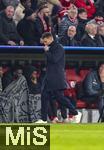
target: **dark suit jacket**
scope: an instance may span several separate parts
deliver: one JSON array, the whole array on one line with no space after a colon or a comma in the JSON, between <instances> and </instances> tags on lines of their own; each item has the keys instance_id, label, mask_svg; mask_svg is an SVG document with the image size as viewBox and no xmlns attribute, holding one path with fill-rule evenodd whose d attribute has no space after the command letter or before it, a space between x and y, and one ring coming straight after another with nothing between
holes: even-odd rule
<instances>
[{"instance_id":1,"label":"dark suit jacket","mask_svg":"<svg viewBox=\"0 0 104 150\"><path fill-rule=\"evenodd\" d=\"M65 89L67 86L65 79L64 72L65 63L64 54L64 50L62 46L58 43L55 40L50 46L49 50L50 51L46 52L47 63L47 67L45 79L45 83L48 90L54 90Z\"/></svg>"},{"instance_id":2,"label":"dark suit jacket","mask_svg":"<svg viewBox=\"0 0 104 150\"><path fill-rule=\"evenodd\" d=\"M103 89L101 87L101 83L100 78L97 71L91 71L86 77L84 81L84 88L86 95L90 96L89 95L91 96L92 95L99 95L99 92Z\"/></svg>"},{"instance_id":3,"label":"dark suit jacket","mask_svg":"<svg viewBox=\"0 0 104 150\"><path fill-rule=\"evenodd\" d=\"M71 40L71 38L67 36L63 36L59 38L59 42L64 46L79 46L80 44L74 39L76 38L72 38Z\"/></svg>"},{"instance_id":4,"label":"dark suit jacket","mask_svg":"<svg viewBox=\"0 0 104 150\"><path fill-rule=\"evenodd\" d=\"M96 39L92 39L88 34L85 34L82 39L81 42L82 47L83 46L94 47L103 47L104 45L104 44L100 36L96 35L95 38Z\"/></svg>"}]
</instances>

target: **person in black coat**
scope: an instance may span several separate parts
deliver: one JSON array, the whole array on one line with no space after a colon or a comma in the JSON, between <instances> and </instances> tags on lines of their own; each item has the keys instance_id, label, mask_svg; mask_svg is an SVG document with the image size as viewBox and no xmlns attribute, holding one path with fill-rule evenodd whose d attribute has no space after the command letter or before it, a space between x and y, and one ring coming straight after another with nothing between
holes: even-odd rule
<instances>
[{"instance_id":1,"label":"person in black coat","mask_svg":"<svg viewBox=\"0 0 104 150\"><path fill-rule=\"evenodd\" d=\"M25 45L38 45L38 43L36 43L36 39L35 30L34 22L36 17L36 12L35 12L31 9L27 9L24 11L25 15L24 18L21 20L20 21L17 25L17 30L18 32L24 40Z\"/></svg>"},{"instance_id":2,"label":"person in black coat","mask_svg":"<svg viewBox=\"0 0 104 150\"><path fill-rule=\"evenodd\" d=\"M45 123L47 122L48 106L49 101L53 100L57 100L60 104L65 106L68 107L73 114L74 115L78 116L80 122L81 114L78 114L78 113L75 108L65 96L64 98L64 95L63 90L67 88L67 84L65 78L64 70L65 64L65 56L63 47L56 41L54 39L51 33L49 32L47 32L42 35L42 40L45 46L44 49L46 57L47 63L47 68L46 73L42 87L41 99L42 103L41 116L42 114L42 120L39 120L38 123Z\"/></svg>"},{"instance_id":3,"label":"person in black coat","mask_svg":"<svg viewBox=\"0 0 104 150\"><path fill-rule=\"evenodd\" d=\"M66 32L66 36L63 36L59 38L59 42L64 46L78 46L79 44L77 40L75 39L76 31L76 27L74 26L69 26L68 30Z\"/></svg>"},{"instance_id":4,"label":"person in black coat","mask_svg":"<svg viewBox=\"0 0 104 150\"><path fill-rule=\"evenodd\" d=\"M81 42L81 46L94 47L103 47L104 45L104 44L100 36L98 35L97 34L97 25L93 24L94 23L91 23L87 24L85 28L86 32L86 34L82 37Z\"/></svg>"},{"instance_id":5,"label":"person in black coat","mask_svg":"<svg viewBox=\"0 0 104 150\"><path fill-rule=\"evenodd\" d=\"M0 13L0 45L9 45L14 46L18 44L19 45L24 45L24 42L17 32L16 26L13 20L14 11L14 7L12 6L7 6L5 10Z\"/></svg>"},{"instance_id":6,"label":"person in black coat","mask_svg":"<svg viewBox=\"0 0 104 150\"><path fill-rule=\"evenodd\" d=\"M28 66L26 66L23 73L26 78L28 85L30 95L31 94L35 94L33 95L37 94L40 94L41 92L41 85L38 79L38 73L37 68L33 67L35 66L30 65Z\"/></svg>"},{"instance_id":7,"label":"person in black coat","mask_svg":"<svg viewBox=\"0 0 104 150\"><path fill-rule=\"evenodd\" d=\"M93 103L98 103L99 112L101 113L102 111L102 109L104 105L104 63L100 63L102 64L99 64L99 66L97 70L94 70L89 73L86 77L83 82L83 85L84 95L82 99L83 100L90 104ZM101 120L102 118L102 122L104 122L104 115L103 113Z\"/></svg>"},{"instance_id":8,"label":"person in black coat","mask_svg":"<svg viewBox=\"0 0 104 150\"><path fill-rule=\"evenodd\" d=\"M37 68L33 67L35 66L29 65L24 68L24 72L23 72L25 77L27 81L29 93L29 105L28 103L29 107L29 116L30 122L33 122L40 118L41 118L41 85L38 79L38 72Z\"/></svg>"}]
</instances>

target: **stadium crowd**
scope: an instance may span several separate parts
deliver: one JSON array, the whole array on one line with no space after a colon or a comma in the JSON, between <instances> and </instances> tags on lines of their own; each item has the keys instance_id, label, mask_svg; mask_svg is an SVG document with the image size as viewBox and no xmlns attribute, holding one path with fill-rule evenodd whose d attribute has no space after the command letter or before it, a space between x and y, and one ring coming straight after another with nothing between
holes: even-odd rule
<instances>
[{"instance_id":1,"label":"stadium crowd","mask_svg":"<svg viewBox=\"0 0 104 150\"><path fill-rule=\"evenodd\" d=\"M14 46L19 45L36 46L40 46L44 44L42 36L45 32L51 33L55 41L56 41L64 46L76 46L99 47L104 47L104 4L102 0L46 0L48 1L42 0L0 0L0 45L7 45ZM40 106L41 100L41 90L43 79L45 75L46 67L38 68L32 66L16 66L8 68L9 67L0 67L0 122L34 122L41 118L41 110ZM65 96L69 101L70 106L67 110L65 106L64 106L59 103L55 100L49 102L48 107L48 119L53 123L61 122L60 121L57 115L57 110L60 109L61 111L62 121L66 123L71 122L79 123L81 118L81 113L77 113L76 100L71 96L66 94ZM97 90L101 97L102 91L104 71L100 70L101 75L101 79L99 79L99 75L97 80L94 80L95 83L99 80L99 88L95 88L92 90ZM100 109L100 113L102 108L103 103L101 98ZM70 108L75 108L74 109L74 113L71 112ZM94 97L98 98L95 93ZM93 97L93 94L89 96ZM102 123L104 120L103 116ZM93 87L93 85L89 87Z\"/></svg>"},{"instance_id":2,"label":"stadium crowd","mask_svg":"<svg viewBox=\"0 0 104 150\"><path fill-rule=\"evenodd\" d=\"M39 45L37 46L42 45L41 37L44 32L51 32L54 36L61 44L69 46L83 46L100 47L104 46L104 12L104 8L103 4L101 0L96 1L90 0L47 0L49 1L41 0L19 0L10 1L8 0L1 0L0 3L0 45Z\"/></svg>"}]
</instances>

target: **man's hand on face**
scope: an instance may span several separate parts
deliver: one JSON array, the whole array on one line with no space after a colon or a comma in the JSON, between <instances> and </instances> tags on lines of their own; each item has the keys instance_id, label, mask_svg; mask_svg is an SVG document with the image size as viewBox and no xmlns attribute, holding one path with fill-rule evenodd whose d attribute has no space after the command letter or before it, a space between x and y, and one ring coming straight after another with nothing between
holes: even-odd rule
<instances>
[{"instance_id":1,"label":"man's hand on face","mask_svg":"<svg viewBox=\"0 0 104 150\"><path fill-rule=\"evenodd\" d=\"M44 46L44 50L45 52L49 51L49 46Z\"/></svg>"}]
</instances>

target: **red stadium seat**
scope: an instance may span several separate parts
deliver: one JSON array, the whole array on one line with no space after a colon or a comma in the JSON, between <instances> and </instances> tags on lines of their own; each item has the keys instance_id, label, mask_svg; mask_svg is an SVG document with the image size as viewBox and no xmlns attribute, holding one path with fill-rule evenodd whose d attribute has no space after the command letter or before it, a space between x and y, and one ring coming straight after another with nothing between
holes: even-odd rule
<instances>
[{"instance_id":1,"label":"red stadium seat","mask_svg":"<svg viewBox=\"0 0 104 150\"><path fill-rule=\"evenodd\" d=\"M82 80L83 80L90 71L90 69L81 69L79 73L80 76Z\"/></svg>"},{"instance_id":2,"label":"red stadium seat","mask_svg":"<svg viewBox=\"0 0 104 150\"><path fill-rule=\"evenodd\" d=\"M78 109L87 108L87 106L86 102L79 100L77 100L77 107Z\"/></svg>"},{"instance_id":3,"label":"red stadium seat","mask_svg":"<svg viewBox=\"0 0 104 150\"><path fill-rule=\"evenodd\" d=\"M66 72L66 80L69 81L76 81L77 82L81 80L80 76L78 75L77 74L75 69L66 69L65 74Z\"/></svg>"},{"instance_id":4,"label":"red stadium seat","mask_svg":"<svg viewBox=\"0 0 104 150\"><path fill-rule=\"evenodd\" d=\"M79 75L78 76L75 69L66 69L65 74L66 72L66 79L68 84L68 88L65 90L65 94L66 96L70 96L76 98L76 91L75 86L77 82L81 80L81 79Z\"/></svg>"}]
</instances>

